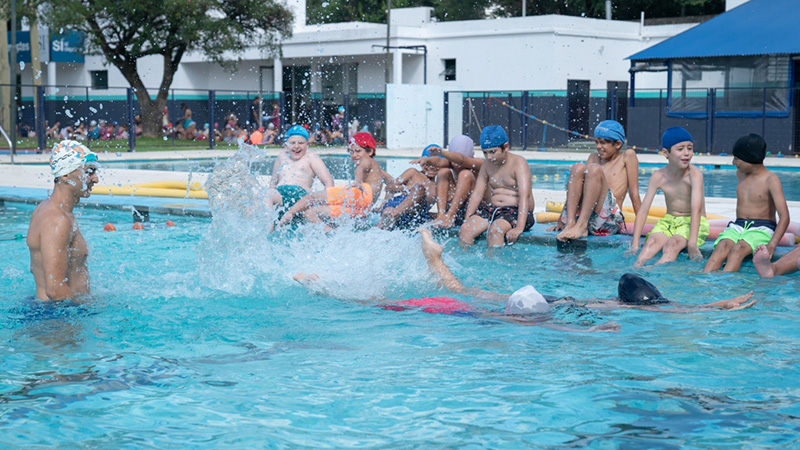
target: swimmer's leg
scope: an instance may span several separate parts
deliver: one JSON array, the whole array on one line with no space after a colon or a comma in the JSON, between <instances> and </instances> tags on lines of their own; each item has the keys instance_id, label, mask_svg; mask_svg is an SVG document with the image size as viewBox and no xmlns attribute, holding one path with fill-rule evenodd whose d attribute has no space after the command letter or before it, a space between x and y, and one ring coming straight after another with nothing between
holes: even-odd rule
<instances>
[{"instance_id":1,"label":"swimmer's leg","mask_svg":"<svg viewBox=\"0 0 800 450\"><path fill-rule=\"evenodd\" d=\"M650 233L634 264L635 267L641 267L645 265L647 261L656 255L665 245L669 239L664 233Z\"/></svg>"},{"instance_id":2,"label":"swimmer's leg","mask_svg":"<svg viewBox=\"0 0 800 450\"><path fill-rule=\"evenodd\" d=\"M572 165L570 169L567 187L567 193L564 207L566 210L566 224L562 225L560 219L554 226L547 229L549 231L556 231L568 228L574 225L576 221L578 207L581 203L584 190L584 180L586 169L586 163L579 162Z\"/></svg>"},{"instance_id":3,"label":"swimmer's leg","mask_svg":"<svg viewBox=\"0 0 800 450\"><path fill-rule=\"evenodd\" d=\"M476 180L475 176L471 170L462 170L458 175L455 184L455 190L450 205L441 221L439 226L446 228L452 228L455 224L456 217L460 209L467 200L474 188Z\"/></svg>"},{"instance_id":4,"label":"swimmer's leg","mask_svg":"<svg viewBox=\"0 0 800 450\"><path fill-rule=\"evenodd\" d=\"M489 228L489 221L476 214L468 218L462 225L459 230L459 242L464 246L471 246L477 237Z\"/></svg>"},{"instance_id":5,"label":"swimmer's leg","mask_svg":"<svg viewBox=\"0 0 800 450\"><path fill-rule=\"evenodd\" d=\"M505 235L512 227L508 221L504 219L498 219L490 224L487 235L488 246L491 248L494 247L503 247L505 244Z\"/></svg>"},{"instance_id":6,"label":"swimmer's leg","mask_svg":"<svg viewBox=\"0 0 800 450\"><path fill-rule=\"evenodd\" d=\"M443 251L442 246L433 240L431 233L428 229L420 229L419 232L421 236L421 247L431 272L439 277L443 286L449 290L456 293L463 293L467 291L458 278L454 275L443 261L441 256Z\"/></svg>"},{"instance_id":7,"label":"swimmer's leg","mask_svg":"<svg viewBox=\"0 0 800 450\"><path fill-rule=\"evenodd\" d=\"M723 239L716 245L712 253L704 266L704 272L711 272L719 270L722 266L723 262L727 259L730 251L734 244L733 240L727 239Z\"/></svg>"},{"instance_id":8,"label":"swimmer's leg","mask_svg":"<svg viewBox=\"0 0 800 450\"><path fill-rule=\"evenodd\" d=\"M267 191L266 198L266 205L271 208L273 208L277 205L282 204L283 200L281 194L275 188L271 188Z\"/></svg>"},{"instance_id":9,"label":"swimmer's leg","mask_svg":"<svg viewBox=\"0 0 800 450\"><path fill-rule=\"evenodd\" d=\"M443 222L448 210L447 206L454 192L454 181L451 169L449 168L443 168L438 171L436 179L437 211L437 216L434 222L433 226L436 227L440 226L444 227Z\"/></svg>"},{"instance_id":10,"label":"swimmer's leg","mask_svg":"<svg viewBox=\"0 0 800 450\"><path fill-rule=\"evenodd\" d=\"M672 235L666 243L662 251L662 256L656 264L662 264L676 260L679 253L688 246L688 241L685 237L678 235Z\"/></svg>"},{"instance_id":11,"label":"swimmer's leg","mask_svg":"<svg viewBox=\"0 0 800 450\"><path fill-rule=\"evenodd\" d=\"M387 208L382 212L378 227L384 229L390 229L394 228L395 224L399 217L408 212L415 209L421 209L421 205L425 203L426 192L424 186L416 184L411 187L408 194L404 200L394 208Z\"/></svg>"}]
</instances>

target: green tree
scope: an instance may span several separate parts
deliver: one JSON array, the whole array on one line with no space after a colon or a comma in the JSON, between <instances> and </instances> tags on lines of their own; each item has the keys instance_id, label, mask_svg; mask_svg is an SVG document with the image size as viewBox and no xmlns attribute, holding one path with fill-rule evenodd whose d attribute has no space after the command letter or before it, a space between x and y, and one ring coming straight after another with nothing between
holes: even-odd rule
<instances>
[{"instance_id":1,"label":"green tree","mask_svg":"<svg viewBox=\"0 0 800 450\"><path fill-rule=\"evenodd\" d=\"M101 54L118 69L134 89L142 111L144 135L155 136L160 132L162 114L174 76L184 55L190 52L200 52L210 61L224 65L251 45L259 45L265 52L278 53L280 40L291 35L292 14L280 1L274 0L39 0L41 20L53 30L65 29L82 30L87 34L87 53ZM151 96L140 75L141 71L151 69L140 65L140 58L154 55L163 57L162 78L155 97Z\"/></svg>"}]
</instances>

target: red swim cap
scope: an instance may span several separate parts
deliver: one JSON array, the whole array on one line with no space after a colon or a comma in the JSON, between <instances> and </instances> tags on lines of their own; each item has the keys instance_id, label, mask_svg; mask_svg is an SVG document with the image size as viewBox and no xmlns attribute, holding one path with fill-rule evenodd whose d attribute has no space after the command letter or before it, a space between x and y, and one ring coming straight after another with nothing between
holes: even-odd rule
<instances>
[{"instance_id":1,"label":"red swim cap","mask_svg":"<svg viewBox=\"0 0 800 450\"><path fill-rule=\"evenodd\" d=\"M350 140L350 144L354 144L365 149L369 149L376 150L376 141L370 133L366 132L361 132L352 136Z\"/></svg>"}]
</instances>

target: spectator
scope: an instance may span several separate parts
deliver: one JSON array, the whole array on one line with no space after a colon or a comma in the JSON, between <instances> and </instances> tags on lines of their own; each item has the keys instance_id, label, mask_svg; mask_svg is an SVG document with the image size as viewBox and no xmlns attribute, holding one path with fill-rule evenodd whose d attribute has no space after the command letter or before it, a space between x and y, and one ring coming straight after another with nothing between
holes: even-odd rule
<instances>
[{"instance_id":1,"label":"spectator","mask_svg":"<svg viewBox=\"0 0 800 450\"><path fill-rule=\"evenodd\" d=\"M253 101L250 105L249 110L249 115L248 119L249 123L249 128L253 130L261 129L260 103L260 97L256 96Z\"/></svg>"},{"instance_id":2,"label":"spectator","mask_svg":"<svg viewBox=\"0 0 800 450\"><path fill-rule=\"evenodd\" d=\"M339 106L336 114L332 116L331 125L331 131L337 131L341 132L343 127L342 125L344 121L345 109L343 106Z\"/></svg>"}]
</instances>

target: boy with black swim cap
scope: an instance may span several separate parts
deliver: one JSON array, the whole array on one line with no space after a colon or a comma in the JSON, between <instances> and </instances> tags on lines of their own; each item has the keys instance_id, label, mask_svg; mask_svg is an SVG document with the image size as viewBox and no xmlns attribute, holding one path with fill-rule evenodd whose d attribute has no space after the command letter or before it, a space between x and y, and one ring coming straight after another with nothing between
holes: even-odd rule
<instances>
[{"instance_id":1,"label":"boy with black swim cap","mask_svg":"<svg viewBox=\"0 0 800 450\"><path fill-rule=\"evenodd\" d=\"M735 222L730 222L715 242L715 247L703 270L709 272L720 269L724 263L724 272L737 272L744 258L753 254L759 245L764 245L770 258L787 228L790 220L788 207L779 178L762 164L766 154L766 143L762 137L756 134L750 134L737 140L733 148L733 163L737 168L737 218ZM777 213L779 221L775 221Z\"/></svg>"}]
</instances>

